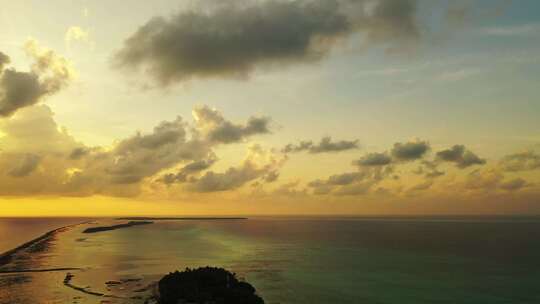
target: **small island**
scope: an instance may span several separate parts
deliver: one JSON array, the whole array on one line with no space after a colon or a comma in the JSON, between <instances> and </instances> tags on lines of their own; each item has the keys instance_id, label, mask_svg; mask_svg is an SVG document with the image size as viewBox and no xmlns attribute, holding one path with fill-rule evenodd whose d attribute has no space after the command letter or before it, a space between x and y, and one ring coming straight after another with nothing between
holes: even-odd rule
<instances>
[{"instance_id":1,"label":"small island","mask_svg":"<svg viewBox=\"0 0 540 304\"><path fill-rule=\"evenodd\" d=\"M249 218L245 217L123 217L115 219L118 220L150 220L155 221L164 220L171 221L177 220L181 221L188 220L218 220L216 221L223 220L246 220Z\"/></svg>"},{"instance_id":2,"label":"small island","mask_svg":"<svg viewBox=\"0 0 540 304\"><path fill-rule=\"evenodd\" d=\"M158 292L157 299L158 303L163 304L192 303L202 304L206 303L219 304L264 304L264 300L255 293L255 289L251 284L237 279L235 274L228 271L222 268L208 267L193 269L188 268L184 271L171 273L162 278L158 283Z\"/></svg>"},{"instance_id":3,"label":"small island","mask_svg":"<svg viewBox=\"0 0 540 304\"><path fill-rule=\"evenodd\" d=\"M131 221L129 222L124 224L120 224L111 226L91 227L84 230L83 233L94 233L113 230L132 227L134 226L143 225L153 224L153 222L151 221Z\"/></svg>"}]
</instances>

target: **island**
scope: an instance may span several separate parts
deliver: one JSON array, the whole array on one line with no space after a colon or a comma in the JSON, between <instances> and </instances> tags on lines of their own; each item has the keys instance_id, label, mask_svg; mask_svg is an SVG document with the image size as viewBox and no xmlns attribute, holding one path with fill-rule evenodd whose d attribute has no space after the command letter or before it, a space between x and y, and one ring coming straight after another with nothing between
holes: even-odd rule
<instances>
[{"instance_id":1,"label":"island","mask_svg":"<svg viewBox=\"0 0 540 304\"><path fill-rule=\"evenodd\" d=\"M246 220L249 218L243 217L122 217L120 218L116 218L116 220L149 220L153 221L166 220Z\"/></svg>"},{"instance_id":2,"label":"island","mask_svg":"<svg viewBox=\"0 0 540 304\"><path fill-rule=\"evenodd\" d=\"M153 224L153 222L151 221L131 221L129 222L124 224L120 224L111 226L91 227L84 230L83 233L94 233L113 230L132 227L135 226Z\"/></svg>"},{"instance_id":3,"label":"island","mask_svg":"<svg viewBox=\"0 0 540 304\"><path fill-rule=\"evenodd\" d=\"M256 294L256 290L251 284L237 279L235 274L228 271L222 268L210 267L203 267L192 270L188 268L184 271L171 273L163 277L158 283L158 289L157 302L161 304L193 303L202 304L208 303L223 304L264 304L264 300Z\"/></svg>"}]
</instances>

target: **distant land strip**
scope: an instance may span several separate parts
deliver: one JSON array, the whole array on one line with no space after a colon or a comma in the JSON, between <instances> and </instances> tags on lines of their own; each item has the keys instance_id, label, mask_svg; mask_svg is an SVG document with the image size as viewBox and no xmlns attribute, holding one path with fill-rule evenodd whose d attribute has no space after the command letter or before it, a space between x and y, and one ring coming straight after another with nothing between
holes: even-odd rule
<instances>
[{"instance_id":1,"label":"distant land strip","mask_svg":"<svg viewBox=\"0 0 540 304\"><path fill-rule=\"evenodd\" d=\"M129 222L124 224L120 224L111 226L91 227L84 230L83 233L94 233L113 230L132 227L133 226L144 225L153 224L153 222L151 221L131 221Z\"/></svg>"},{"instance_id":2,"label":"distant land strip","mask_svg":"<svg viewBox=\"0 0 540 304\"><path fill-rule=\"evenodd\" d=\"M69 271L77 270L81 270L81 268L77 268L66 267L62 268L58 268L38 269L22 269L4 270L0 270L0 274L6 274L25 273L33 273L48 272Z\"/></svg>"},{"instance_id":3,"label":"distant land strip","mask_svg":"<svg viewBox=\"0 0 540 304\"><path fill-rule=\"evenodd\" d=\"M116 218L116 220L151 220L155 221L164 220L246 220L249 218L245 217L122 217L120 218Z\"/></svg>"}]
</instances>

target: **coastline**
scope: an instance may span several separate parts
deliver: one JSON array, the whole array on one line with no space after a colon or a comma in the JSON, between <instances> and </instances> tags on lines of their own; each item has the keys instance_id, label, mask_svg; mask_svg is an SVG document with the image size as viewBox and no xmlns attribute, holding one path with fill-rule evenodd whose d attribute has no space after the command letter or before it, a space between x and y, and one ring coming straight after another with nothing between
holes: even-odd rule
<instances>
[{"instance_id":1,"label":"coastline","mask_svg":"<svg viewBox=\"0 0 540 304\"><path fill-rule=\"evenodd\" d=\"M0 268L10 263L13 257L19 252L23 250L28 249L34 246L43 245L47 242L51 240L57 233L62 232L72 227L87 223L90 221L84 221L84 222L63 226L49 231L14 248L4 252L0 254ZM22 270L14 270L20 272ZM9 272L14 272L13 270Z\"/></svg>"}]
</instances>

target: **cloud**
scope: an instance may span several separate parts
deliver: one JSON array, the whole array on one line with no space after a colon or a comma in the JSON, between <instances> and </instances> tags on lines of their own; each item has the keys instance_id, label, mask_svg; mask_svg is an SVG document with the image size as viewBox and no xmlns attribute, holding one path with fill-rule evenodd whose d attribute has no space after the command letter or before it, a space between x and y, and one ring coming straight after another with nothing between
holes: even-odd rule
<instances>
[{"instance_id":1,"label":"cloud","mask_svg":"<svg viewBox=\"0 0 540 304\"><path fill-rule=\"evenodd\" d=\"M68 193L65 190L66 172L72 164L64 156L81 144L68 134L66 130L59 127L54 120L52 111L45 105L39 105L21 109L9 119L0 120L0 132L2 136L0 140L0 171L7 174L0 174L0 195L28 195L45 193L50 194Z\"/></svg>"},{"instance_id":2,"label":"cloud","mask_svg":"<svg viewBox=\"0 0 540 304\"><path fill-rule=\"evenodd\" d=\"M67 60L59 56L51 50L40 46L35 40L29 40L25 45L25 51L34 61L30 72L21 72L11 68L3 69L6 64L9 63L9 58L1 52L0 59L0 116L7 117L15 113L18 109L38 103L42 98L56 93L67 85L69 81L73 78L74 72Z\"/></svg>"},{"instance_id":3,"label":"cloud","mask_svg":"<svg viewBox=\"0 0 540 304\"><path fill-rule=\"evenodd\" d=\"M504 178L503 174L497 170L490 169L488 170L476 170L467 175L466 180L464 185L466 189L472 190L491 191L495 191L498 187Z\"/></svg>"},{"instance_id":4,"label":"cloud","mask_svg":"<svg viewBox=\"0 0 540 304\"><path fill-rule=\"evenodd\" d=\"M4 135L0 141L0 151L7 153L30 153L40 155L60 155L69 152L82 145L78 142L67 132L65 128L61 128L54 120L54 114L47 105L42 104L24 108L8 119L0 120L0 132Z\"/></svg>"},{"instance_id":5,"label":"cloud","mask_svg":"<svg viewBox=\"0 0 540 304\"><path fill-rule=\"evenodd\" d=\"M253 69L318 61L326 55L338 41L354 33L362 33L368 44L404 43L418 39L419 31L415 18L416 6L413 0L396 1L392 0L332 0L328 1L316 0L296 0L290 1L271 0L267 1L233 1L197 10L183 11L168 18L154 17L141 27L125 41L123 46L115 55L114 66L126 69L144 69L160 84L164 86L194 78L219 77L238 78L247 76Z\"/></svg>"},{"instance_id":6,"label":"cloud","mask_svg":"<svg viewBox=\"0 0 540 304\"><path fill-rule=\"evenodd\" d=\"M414 141L405 143L395 143L392 150L391 149L391 154L396 160L401 161L413 161L421 158L429 151L430 147L428 142L424 141L416 140L418 141Z\"/></svg>"},{"instance_id":7,"label":"cloud","mask_svg":"<svg viewBox=\"0 0 540 304\"><path fill-rule=\"evenodd\" d=\"M292 153L305 151L310 149L313 145L313 141L301 141L297 144L287 144L282 150L283 153Z\"/></svg>"},{"instance_id":8,"label":"cloud","mask_svg":"<svg viewBox=\"0 0 540 304\"><path fill-rule=\"evenodd\" d=\"M269 171L264 178L264 182L268 183L272 183L278 180L280 173L277 171Z\"/></svg>"},{"instance_id":9,"label":"cloud","mask_svg":"<svg viewBox=\"0 0 540 304\"><path fill-rule=\"evenodd\" d=\"M10 57L5 54L1 52L0 53L0 72L2 72L5 66L6 65L10 63Z\"/></svg>"},{"instance_id":10,"label":"cloud","mask_svg":"<svg viewBox=\"0 0 540 304\"><path fill-rule=\"evenodd\" d=\"M346 173L334 175L330 176L324 183L328 185L332 185L334 186L338 185L342 186L344 185L348 185L356 181L358 181L363 179L367 176L363 173L361 172L355 172L351 173Z\"/></svg>"},{"instance_id":11,"label":"cloud","mask_svg":"<svg viewBox=\"0 0 540 304\"><path fill-rule=\"evenodd\" d=\"M313 141L301 141L297 144L289 144L285 146L282 150L283 153L290 153L306 151L313 154L334 152L338 152L355 149L358 149L358 140L348 141L344 140L333 142L331 137L323 137L318 144L314 144Z\"/></svg>"},{"instance_id":12,"label":"cloud","mask_svg":"<svg viewBox=\"0 0 540 304\"><path fill-rule=\"evenodd\" d=\"M22 154L19 158L15 167L10 170L8 174L13 177L24 177L32 173L38 166L41 160L40 156L33 154Z\"/></svg>"},{"instance_id":13,"label":"cloud","mask_svg":"<svg viewBox=\"0 0 540 304\"><path fill-rule=\"evenodd\" d=\"M375 183L372 181L368 181L368 182L352 184L341 187L335 190L333 194L339 196L350 196L363 195L367 194L371 191L373 186Z\"/></svg>"},{"instance_id":14,"label":"cloud","mask_svg":"<svg viewBox=\"0 0 540 304\"><path fill-rule=\"evenodd\" d=\"M68 43L72 41L87 41L89 36L87 31L78 26L70 26L66 32L64 40Z\"/></svg>"},{"instance_id":15,"label":"cloud","mask_svg":"<svg viewBox=\"0 0 540 304\"><path fill-rule=\"evenodd\" d=\"M241 138L260 132L261 128L256 123L236 124L225 119L216 110L209 113L218 114L220 123L213 124L209 127L199 121L192 125L186 122L180 117L159 123L150 132L137 132L133 135L117 141L108 147L91 147L78 142L54 121L52 111L45 105L26 107L8 120L0 121L1 140L0 171L9 173L0 177L0 183L6 187L0 187L0 195L50 195L87 196L96 194L116 196L138 196L144 186L157 179L168 184L184 182L195 192L211 191L213 185L220 190L237 188L254 178L266 182L276 181L279 174L278 170L282 162L258 146L252 146L248 157L240 167L233 167L224 173L202 172L208 170L217 160L213 149L224 141L217 141L213 132L225 125L237 126L241 131ZM175 173L165 173L171 172L180 165L184 166ZM38 166L43 170L35 170ZM226 182L230 177L231 183Z\"/></svg>"},{"instance_id":16,"label":"cloud","mask_svg":"<svg viewBox=\"0 0 540 304\"><path fill-rule=\"evenodd\" d=\"M354 165L361 166L369 167L372 166L384 166L392 163L392 159L386 152L384 153L369 153L364 156L358 160L354 161L353 162Z\"/></svg>"},{"instance_id":17,"label":"cloud","mask_svg":"<svg viewBox=\"0 0 540 304\"><path fill-rule=\"evenodd\" d=\"M282 197L292 197L305 196L307 193L305 188L301 189L298 188L301 181L297 180L292 182L282 184L272 191L272 194L275 195Z\"/></svg>"},{"instance_id":18,"label":"cloud","mask_svg":"<svg viewBox=\"0 0 540 304\"><path fill-rule=\"evenodd\" d=\"M198 178L194 178L188 180L188 184L185 189L192 192L198 192L202 193L227 191L236 189L241 187L249 182L259 179L267 182L275 177L277 180L277 171L283 164L286 158L278 159L271 153L262 149L261 145L253 145L249 147L248 155L239 167L230 167L225 172L217 173L213 171L208 171Z\"/></svg>"},{"instance_id":19,"label":"cloud","mask_svg":"<svg viewBox=\"0 0 540 304\"><path fill-rule=\"evenodd\" d=\"M468 175L464 185L465 189L474 190L478 190L488 192L494 192L501 190L511 192L516 192L533 185L523 178L519 177L513 178L505 181L505 177L501 171L495 168L492 168L487 170L476 170L472 172Z\"/></svg>"},{"instance_id":20,"label":"cloud","mask_svg":"<svg viewBox=\"0 0 540 304\"><path fill-rule=\"evenodd\" d=\"M421 175L424 175L426 178L431 179L439 177L445 175L445 171L440 171L438 167L438 162L434 161L422 160L421 162L421 166L418 167L413 173Z\"/></svg>"},{"instance_id":21,"label":"cloud","mask_svg":"<svg viewBox=\"0 0 540 304\"><path fill-rule=\"evenodd\" d=\"M320 195L324 195L328 194L341 196L346 195L362 195L367 194L372 187L382 181L393 173L393 168L390 166L386 167L367 167L355 172L349 172L332 175L325 179L319 179L311 181L308 185L313 191L313 194Z\"/></svg>"},{"instance_id":22,"label":"cloud","mask_svg":"<svg viewBox=\"0 0 540 304\"><path fill-rule=\"evenodd\" d=\"M66 31L66 32L64 36L65 43L68 50L71 49L73 42L79 42L90 43L90 39L89 32L78 26L70 26Z\"/></svg>"},{"instance_id":23,"label":"cloud","mask_svg":"<svg viewBox=\"0 0 540 304\"><path fill-rule=\"evenodd\" d=\"M508 155L502 158L499 164L502 169L506 171L515 171L513 172L522 171L526 171L531 170L540 169L540 155L532 151L527 151Z\"/></svg>"},{"instance_id":24,"label":"cloud","mask_svg":"<svg viewBox=\"0 0 540 304\"><path fill-rule=\"evenodd\" d=\"M213 155L211 158L199 160L190 163L186 165L176 173L169 173L162 176L159 180L160 181L166 184L180 183L187 182L189 177L193 174L195 174L210 168L217 160Z\"/></svg>"},{"instance_id":25,"label":"cloud","mask_svg":"<svg viewBox=\"0 0 540 304\"><path fill-rule=\"evenodd\" d=\"M486 159L482 159L472 152L468 150L462 145L454 145L452 148L440 151L436 153L437 159L448 162L451 162L455 163L457 167L462 168L466 168L475 165L482 165L486 163Z\"/></svg>"},{"instance_id":26,"label":"cloud","mask_svg":"<svg viewBox=\"0 0 540 304\"><path fill-rule=\"evenodd\" d=\"M188 188L190 191L197 192L214 192L232 190L242 186L248 182L259 178L265 173L264 169L257 167L250 162L246 162L241 166L237 168L235 167L231 167L223 173L217 173L210 171L205 174L200 178L193 182Z\"/></svg>"},{"instance_id":27,"label":"cloud","mask_svg":"<svg viewBox=\"0 0 540 304\"><path fill-rule=\"evenodd\" d=\"M269 125L270 123L270 118L266 117L250 117L245 125L236 124L226 120L220 112L207 106L194 108L193 113L198 131L208 140L217 143L232 143L241 141L247 137L259 134L265 134L270 133Z\"/></svg>"},{"instance_id":28,"label":"cloud","mask_svg":"<svg viewBox=\"0 0 540 304\"><path fill-rule=\"evenodd\" d=\"M395 144L391 152L369 153L352 163L352 170L322 177L308 183L306 187L282 187L277 183L271 184L280 178L281 171L287 159L287 155L268 150L259 145L251 145L244 160L237 164L214 169L218 160L215 150L225 144L211 135L213 131L228 123L243 131L231 144L252 134L248 122L239 123L228 120L217 110L202 111L205 123L196 120L192 123L179 117L161 122L149 130L136 132L107 146L89 146L78 141L54 121L54 114L48 106L41 104L21 109L9 119L0 120L0 193L1 197L12 196L52 195L57 196L137 196L178 198L177 195L195 199L201 193L225 192L233 196L246 192L271 198L273 194L284 196L291 195L305 199L329 199L359 201L383 194L396 197L414 195L455 195L470 198L484 198L490 195L532 194L538 189L523 176L504 176L504 170L522 170L535 168L536 153L526 152L505 156L498 166L487 167L464 174L456 168L449 168L448 178L434 178L443 174L439 169L442 159L427 160L423 157L429 146L427 142L417 141ZM473 163L466 155L466 148L450 148L442 157L447 161L454 162L458 168ZM418 169L410 174L421 174L425 180L419 183L408 183L419 178L406 175L411 165L404 160L418 159ZM284 175L285 180L291 177Z\"/></svg>"},{"instance_id":29,"label":"cloud","mask_svg":"<svg viewBox=\"0 0 540 304\"><path fill-rule=\"evenodd\" d=\"M434 182L432 181L434 180L428 180L421 183L415 185L408 190L412 192L424 191L430 189Z\"/></svg>"},{"instance_id":30,"label":"cloud","mask_svg":"<svg viewBox=\"0 0 540 304\"><path fill-rule=\"evenodd\" d=\"M527 181L521 178L517 178L501 183L499 187L502 189L509 191L516 191L528 186L528 185Z\"/></svg>"},{"instance_id":31,"label":"cloud","mask_svg":"<svg viewBox=\"0 0 540 304\"><path fill-rule=\"evenodd\" d=\"M41 97L47 94L46 90L39 81L38 76L32 73L23 72L19 72L12 69L7 69L2 74L0 80L0 115L5 117L11 115L20 108L28 106L37 103Z\"/></svg>"},{"instance_id":32,"label":"cloud","mask_svg":"<svg viewBox=\"0 0 540 304\"><path fill-rule=\"evenodd\" d=\"M85 147L78 147L74 149L73 150L69 156L70 159L75 160L81 159L83 157L87 155L91 152L91 149L89 149Z\"/></svg>"},{"instance_id":33,"label":"cloud","mask_svg":"<svg viewBox=\"0 0 540 304\"><path fill-rule=\"evenodd\" d=\"M358 148L358 140L352 141L346 141L344 140L336 142L332 142L330 137L325 137L321 139L319 144L313 146L309 149L310 153L318 153L333 152L337 152L354 149Z\"/></svg>"},{"instance_id":34,"label":"cloud","mask_svg":"<svg viewBox=\"0 0 540 304\"><path fill-rule=\"evenodd\" d=\"M110 151L93 153L96 157L92 158L91 166L104 167L105 173L109 176L112 183L124 184L137 183L143 179L152 176L160 171L183 161L195 160L205 155L209 152L209 148L205 143L197 141L190 141L186 139L185 122L178 116L175 120L162 122L154 128L153 132L146 134L138 133L117 143L117 145Z\"/></svg>"}]
</instances>

